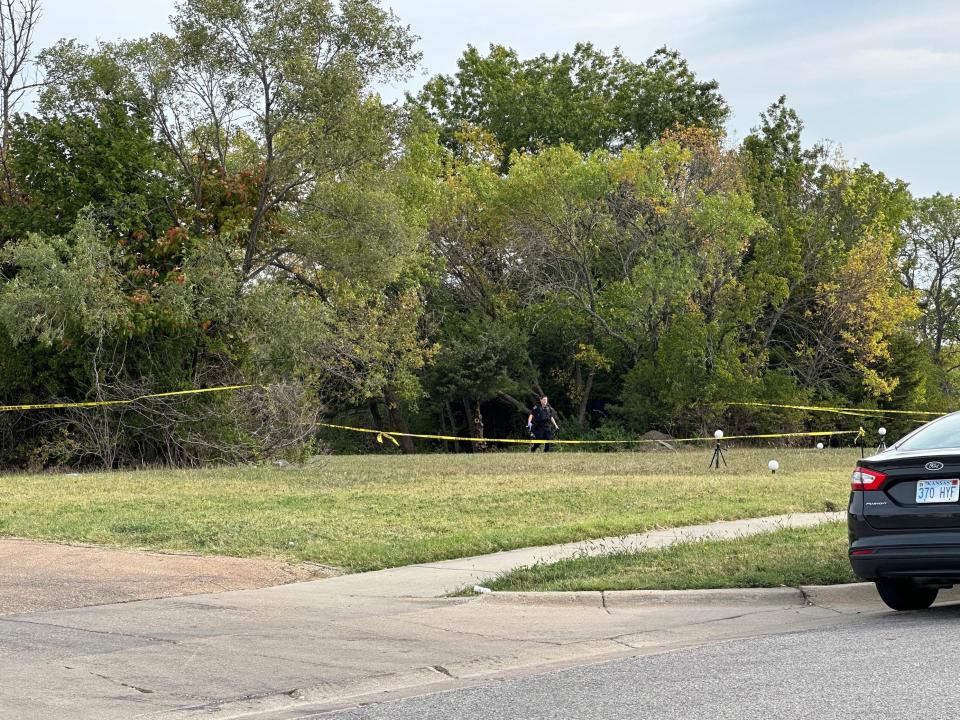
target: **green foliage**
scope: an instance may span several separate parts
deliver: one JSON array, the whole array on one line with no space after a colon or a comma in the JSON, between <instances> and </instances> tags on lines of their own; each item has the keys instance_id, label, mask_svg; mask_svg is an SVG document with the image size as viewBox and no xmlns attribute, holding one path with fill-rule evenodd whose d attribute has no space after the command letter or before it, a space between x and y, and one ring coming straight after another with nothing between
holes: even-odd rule
<instances>
[{"instance_id":1,"label":"green foliage","mask_svg":"<svg viewBox=\"0 0 960 720\"><path fill-rule=\"evenodd\" d=\"M679 126L702 126L719 132L729 112L715 81L699 81L679 53L661 47L643 63L634 63L616 49L610 57L587 43L579 43L572 52L521 60L513 49L492 44L486 57L470 45L459 60L456 76L437 76L427 83L418 101L431 112L443 129L443 140L450 148L458 148L457 132L474 125L491 133L501 147L504 160L515 151L536 150L565 142L582 152L648 144L664 132Z\"/></svg>"},{"instance_id":2,"label":"green foliage","mask_svg":"<svg viewBox=\"0 0 960 720\"><path fill-rule=\"evenodd\" d=\"M139 403L124 410L0 417L1 461L19 465L192 463L311 451L317 433L302 431L319 412L384 429L457 432L475 439L519 433L532 400L547 392L571 434L625 436L655 428L686 436L718 424L750 431L830 426L824 418L725 407L730 400L948 407L957 389L958 201L948 196L914 200L903 183L864 165L851 167L821 146L802 147L800 119L782 97L761 116L759 127L734 148L721 133L729 111L714 82L700 81L679 54L662 48L641 64L581 43L571 52L523 60L509 47L467 48L453 77L438 76L404 106L382 102L376 86L409 75L419 59L411 31L375 0L182 0L168 33L90 48L65 40L39 56L47 80L34 111L15 118L4 137L5 188L0 198L0 402L128 398L146 392L251 381L273 388L245 398L204 396L162 406Z\"/></svg>"},{"instance_id":3,"label":"green foliage","mask_svg":"<svg viewBox=\"0 0 960 720\"><path fill-rule=\"evenodd\" d=\"M463 316L449 315L444 320L443 341L431 366L429 387L441 397L468 397L489 400L495 398L498 391L516 392L517 379L524 377L526 370L523 363L527 356L527 333L525 328L507 319L489 320L477 314Z\"/></svg>"},{"instance_id":4,"label":"green foliage","mask_svg":"<svg viewBox=\"0 0 960 720\"><path fill-rule=\"evenodd\" d=\"M801 121L781 97L761 118L761 126L745 140L742 154L745 174L756 206L767 224L752 243L746 268L746 299L755 314L751 324L754 342L773 368L783 368L798 378L801 386L825 396L840 394L853 397L889 398L901 379L889 372L889 341L917 317L916 296L898 282L898 256L903 246L902 228L911 216L911 199L903 181L892 181L865 164L853 169L828 162L826 150L820 146L804 151L800 145Z\"/></svg>"},{"instance_id":5,"label":"green foliage","mask_svg":"<svg viewBox=\"0 0 960 720\"><path fill-rule=\"evenodd\" d=\"M10 130L5 164L16 191L7 203L0 203L0 241L21 238L31 231L58 235L69 232L84 208L92 208L98 221L123 236L162 233L173 220L169 205L180 194L179 179L172 174L171 159L154 137L148 102L128 80L121 59L107 49L96 54L70 40L43 52L40 61L49 79L39 98L37 115L16 116Z\"/></svg>"},{"instance_id":6,"label":"green foliage","mask_svg":"<svg viewBox=\"0 0 960 720\"><path fill-rule=\"evenodd\" d=\"M19 190L25 195L23 201L3 209L3 222L7 239L20 237L29 232L68 232L84 207L98 207L98 219L123 235L141 232L155 232L171 222L163 201L175 192L163 165L163 156L153 139L151 129L143 119L127 115L120 106L101 107L98 116L38 117L17 118L11 134L10 149L13 159L10 168Z\"/></svg>"},{"instance_id":7,"label":"green foliage","mask_svg":"<svg viewBox=\"0 0 960 720\"><path fill-rule=\"evenodd\" d=\"M130 310L121 290L122 277L116 268L114 249L103 241L103 234L90 215L81 218L69 237L48 239L35 235L23 241L10 244L3 248L0 262L15 266L18 271L16 276L0 288L0 320L12 341L16 344L35 339L45 346L73 344L88 338L95 343L112 334L122 332L130 322Z\"/></svg>"},{"instance_id":8,"label":"green foliage","mask_svg":"<svg viewBox=\"0 0 960 720\"><path fill-rule=\"evenodd\" d=\"M960 239L960 200L950 195L937 194L932 197L917 199L914 212L907 222L905 243L901 253L903 279L907 288L920 293L920 304L925 312L918 322L920 332L930 345L933 357L937 365L948 370L956 366L948 357L954 353L952 348L960 338Z\"/></svg>"},{"instance_id":9,"label":"green foliage","mask_svg":"<svg viewBox=\"0 0 960 720\"><path fill-rule=\"evenodd\" d=\"M68 347L75 355L70 380L57 390L76 399L229 383L243 377L268 382L295 380L313 389L296 402L348 405L388 396L413 404L421 395L419 372L434 350L419 331L425 262L422 240L436 199L441 152L431 128L378 99L371 85L406 75L418 58L410 32L376 2L253 2L249 0L186 0L172 18L173 35L87 48L67 40L42 54L49 82L40 98L38 115L19 119L12 148L18 195L2 207L11 243L5 259L9 280L2 287L4 329L22 356L26 345ZM252 446L232 421L246 415L219 405L225 421L207 423L211 449ZM162 449L153 437L151 450L120 446L122 463L136 456L179 463L185 456ZM102 429L122 446L121 419L104 414ZM32 377L4 387L14 401L36 383ZM201 397L197 417L207 417L219 401ZM190 426L180 408L167 414L181 427ZM82 223L73 228L81 208L89 208Z\"/></svg>"}]
</instances>

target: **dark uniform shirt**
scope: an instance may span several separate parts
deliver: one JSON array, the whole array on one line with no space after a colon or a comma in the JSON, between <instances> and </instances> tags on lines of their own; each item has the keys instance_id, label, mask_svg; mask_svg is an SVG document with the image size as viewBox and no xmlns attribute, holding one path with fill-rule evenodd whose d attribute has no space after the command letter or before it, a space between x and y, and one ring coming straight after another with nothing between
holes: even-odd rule
<instances>
[{"instance_id":1,"label":"dark uniform shirt","mask_svg":"<svg viewBox=\"0 0 960 720\"><path fill-rule=\"evenodd\" d=\"M538 403L532 410L531 413L533 417L532 421L534 426L551 426L551 418L555 418L556 414L552 406L548 406L544 407Z\"/></svg>"}]
</instances>

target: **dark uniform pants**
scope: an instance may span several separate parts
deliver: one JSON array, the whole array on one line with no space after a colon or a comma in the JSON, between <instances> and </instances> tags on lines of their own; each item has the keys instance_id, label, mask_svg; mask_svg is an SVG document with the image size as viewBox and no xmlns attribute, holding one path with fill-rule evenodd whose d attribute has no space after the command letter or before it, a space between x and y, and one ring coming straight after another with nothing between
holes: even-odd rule
<instances>
[{"instance_id":1,"label":"dark uniform pants","mask_svg":"<svg viewBox=\"0 0 960 720\"><path fill-rule=\"evenodd\" d=\"M533 437L539 440L553 440L553 430L549 425L539 426L534 424L533 431ZM543 443L544 452L549 452L551 448L550 443ZM539 444L531 444L530 448L530 452L535 452Z\"/></svg>"}]
</instances>

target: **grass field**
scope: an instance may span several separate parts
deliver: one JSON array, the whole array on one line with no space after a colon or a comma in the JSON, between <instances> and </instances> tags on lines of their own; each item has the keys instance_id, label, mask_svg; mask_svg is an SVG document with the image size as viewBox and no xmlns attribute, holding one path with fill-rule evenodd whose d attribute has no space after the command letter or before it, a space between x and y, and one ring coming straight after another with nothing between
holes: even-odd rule
<instances>
[{"instance_id":1,"label":"grass field","mask_svg":"<svg viewBox=\"0 0 960 720\"><path fill-rule=\"evenodd\" d=\"M670 453L490 453L485 455L333 456L305 468L248 467L199 470L120 472L71 476L53 474L0 476L0 535L106 545L241 556L265 556L314 561L356 571L493 552L504 549L639 532L655 528L782 513L844 508L847 500L849 473L858 454L852 450L728 450L728 469L707 471L710 448ZM765 469L769 458L779 459L782 469L775 477Z\"/></svg>"},{"instance_id":2,"label":"grass field","mask_svg":"<svg viewBox=\"0 0 960 720\"><path fill-rule=\"evenodd\" d=\"M496 591L558 591L660 589L669 590L744 587L768 587L829 584L856 582L847 557L847 533L845 523L829 523L811 528L789 529L736 539L685 543L658 550L571 559L552 564L519 569L485 584Z\"/></svg>"}]
</instances>

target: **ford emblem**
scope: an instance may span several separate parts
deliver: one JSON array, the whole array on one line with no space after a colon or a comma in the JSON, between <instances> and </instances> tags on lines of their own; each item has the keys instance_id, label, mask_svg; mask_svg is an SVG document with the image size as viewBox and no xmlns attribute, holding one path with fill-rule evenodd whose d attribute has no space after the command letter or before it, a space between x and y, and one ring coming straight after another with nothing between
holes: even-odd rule
<instances>
[{"instance_id":1,"label":"ford emblem","mask_svg":"<svg viewBox=\"0 0 960 720\"><path fill-rule=\"evenodd\" d=\"M934 461L926 463L925 468L928 470L935 471L943 469L944 465L942 462L937 461Z\"/></svg>"}]
</instances>

